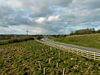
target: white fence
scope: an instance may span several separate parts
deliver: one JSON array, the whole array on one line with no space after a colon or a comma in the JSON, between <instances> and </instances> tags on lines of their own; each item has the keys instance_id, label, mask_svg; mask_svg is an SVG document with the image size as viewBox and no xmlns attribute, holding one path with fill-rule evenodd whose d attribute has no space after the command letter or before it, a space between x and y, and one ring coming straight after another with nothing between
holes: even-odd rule
<instances>
[{"instance_id":1,"label":"white fence","mask_svg":"<svg viewBox=\"0 0 100 75\"><path fill-rule=\"evenodd\" d=\"M59 49L64 50L64 51L74 53L81 56L91 59L96 60L100 60L100 52L92 51L93 50L89 51L84 49L74 48L75 47L70 47L63 45L57 43L59 42L49 41L51 40L47 41L42 41L36 40L39 42L50 46L55 47Z\"/></svg>"}]
</instances>

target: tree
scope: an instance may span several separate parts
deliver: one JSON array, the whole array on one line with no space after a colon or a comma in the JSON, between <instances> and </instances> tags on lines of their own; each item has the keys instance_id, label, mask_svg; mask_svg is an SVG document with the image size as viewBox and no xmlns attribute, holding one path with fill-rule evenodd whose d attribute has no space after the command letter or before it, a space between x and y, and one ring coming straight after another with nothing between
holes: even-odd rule
<instances>
[{"instance_id":1,"label":"tree","mask_svg":"<svg viewBox=\"0 0 100 75\"><path fill-rule=\"evenodd\" d=\"M96 31L96 33L100 33L100 29Z\"/></svg>"},{"instance_id":2,"label":"tree","mask_svg":"<svg viewBox=\"0 0 100 75\"><path fill-rule=\"evenodd\" d=\"M91 34L96 32L94 28L89 29L87 28L88 29L83 29L77 30L73 32L70 33L70 35L78 35L87 34Z\"/></svg>"}]
</instances>

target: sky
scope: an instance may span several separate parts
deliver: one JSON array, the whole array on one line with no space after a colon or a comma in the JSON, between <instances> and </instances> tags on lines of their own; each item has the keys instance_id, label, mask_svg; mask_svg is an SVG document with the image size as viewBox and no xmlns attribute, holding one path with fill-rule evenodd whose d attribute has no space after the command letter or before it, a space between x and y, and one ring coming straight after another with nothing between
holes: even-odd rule
<instances>
[{"instance_id":1,"label":"sky","mask_svg":"<svg viewBox=\"0 0 100 75\"><path fill-rule=\"evenodd\" d=\"M0 0L0 34L26 34L27 29L31 35L40 34L68 34L73 31L80 29L91 28L95 28L96 30L100 29L100 0Z\"/></svg>"}]
</instances>

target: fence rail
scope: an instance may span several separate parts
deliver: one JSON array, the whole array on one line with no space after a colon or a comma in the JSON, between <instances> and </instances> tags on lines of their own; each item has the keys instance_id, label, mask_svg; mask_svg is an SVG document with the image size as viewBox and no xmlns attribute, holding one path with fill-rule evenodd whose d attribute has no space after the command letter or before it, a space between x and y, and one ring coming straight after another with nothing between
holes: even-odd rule
<instances>
[{"instance_id":1,"label":"fence rail","mask_svg":"<svg viewBox=\"0 0 100 75\"><path fill-rule=\"evenodd\" d=\"M63 45L63 43L56 42L49 40L51 41L47 40L49 41L44 40L40 41L38 40L36 41L50 46L55 47L59 49L61 49L67 52L75 53L76 54L90 59L96 60L100 60L100 52L96 52L95 50L90 50L80 49L75 47L74 49L74 47L70 47L69 45L69 47L65 45Z\"/></svg>"}]
</instances>

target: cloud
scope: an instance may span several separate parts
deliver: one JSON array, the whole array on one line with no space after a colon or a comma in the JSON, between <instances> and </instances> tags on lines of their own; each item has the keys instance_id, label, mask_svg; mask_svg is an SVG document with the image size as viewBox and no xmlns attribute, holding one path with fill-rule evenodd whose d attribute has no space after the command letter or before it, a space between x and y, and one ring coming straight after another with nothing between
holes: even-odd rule
<instances>
[{"instance_id":1,"label":"cloud","mask_svg":"<svg viewBox=\"0 0 100 75\"><path fill-rule=\"evenodd\" d=\"M48 17L48 21L55 21L59 20L60 16L58 15L56 16L50 16Z\"/></svg>"},{"instance_id":2,"label":"cloud","mask_svg":"<svg viewBox=\"0 0 100 75\"><path fill-rule=\"evenodd\" d=\"M75 30L81 28L85 28L89 27L92 28L92 27L96 28L96 29L100 27L100 0L27 0L0 0L0 33L26 33L25 30L27 28L29 28L31 33L30 34L40 33L47 34L63 34L68 33L73 30Z\"/></svg>"},{"instance_id":3,"label":"cloud","mask_svg":"<svg viewBox=\"0 0 100 75\"><path fill-rule=\"evenodd\" d=\"M52 16L44 17L40 17L35 20L36 23L41 24L48 22L54 22L59 20L60 19L60 15L56 15L58 16Z\"/></svg>"},{"instance_id":4,"label":"cloud","mask_svg":"<svg viewBox=\"0 0 100 75\"><path fill-rule=\"evenodd\" d=\"M77 5L76 6L81 8L83 9L87 9L90 10L88 9L94 10L92 9L100 8L100 0L83 0L81 1L77 0L73 0L73 5Z\"/></svg>"},{"instance_id":5,"label":"cloud","mask_svg":"<svg viewBox=\"0 0 100 75\"><path fill-rule=\"evenodd\" d=\"M46 18L41 17L37 19L34 21L40 24L45 22L46 20Z\"/></svg>"},{"instance_id":6,"label":"cloud","mask_svg":"<svg viewBox=\"0 0 100 75\"><path fill-rule=\"evenodd\" d=\"M68 4L72 3L73 0L52 0L52 2L54 5L63 6L65 6L63 7L70 5Z\"/></svg>"}]
</instances>

